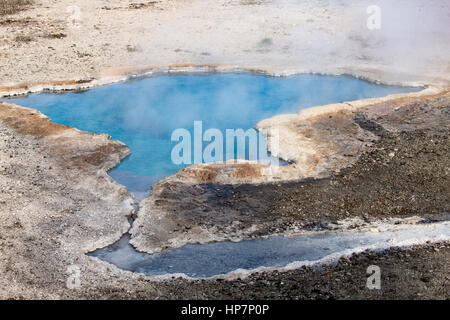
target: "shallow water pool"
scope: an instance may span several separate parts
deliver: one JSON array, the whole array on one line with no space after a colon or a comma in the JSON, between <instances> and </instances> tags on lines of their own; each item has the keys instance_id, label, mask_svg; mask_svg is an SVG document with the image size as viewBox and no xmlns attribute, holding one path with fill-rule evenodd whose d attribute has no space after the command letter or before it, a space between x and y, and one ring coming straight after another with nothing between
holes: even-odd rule
<instances>
[{"instance_id":1,"label":"shallow water pool","mask_svg":"<svg viewBox=\"0 0 450 320\"><path fill-rule=\"evenodd\" d=\"M179 248L152 255L137 252L129 243L129 235L125 236L119 241L109 248L98 250L90 255L111 263L125 270L142 273L150 276L170 274L183 274L195 278L209 277L228 273L237 269L244 269L251 270L262 266L269 267L283 267L295 261L306 262L316 262L329 256L346 254L367 248L377 249L395 245L412 245L418 238L422 242L449 239L450 235L450 228L448 224L438 224L434 225L425 225L412 229L378 233L365 231L348 233L301 236L291 238L283 237L274 237L267 239L246 240L239 242L226 242L203 244L192 244Z\"/></svg>"}]
</instances>

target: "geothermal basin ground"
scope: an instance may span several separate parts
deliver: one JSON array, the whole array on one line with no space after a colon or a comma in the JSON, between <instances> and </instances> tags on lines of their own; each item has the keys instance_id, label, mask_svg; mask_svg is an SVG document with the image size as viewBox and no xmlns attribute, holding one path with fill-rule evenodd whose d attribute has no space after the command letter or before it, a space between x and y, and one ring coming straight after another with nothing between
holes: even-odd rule
<instances>
[{"instance_id":1,"label":"geothermal basin ground","mask_svg":"<svg viewBox=\"0 0 450 320\"><path fill-rule=\"evenodd\" d=\"M189 149L182 152L192 154L196 151L196 143L194 123L201 121L206 136L208 129L218 130L225 136L226 130L251 129L259 121L274 115L290 113L309 106L383 96L392 93L420 91L420 88L404 88L383 86L348 77L330 77L314 75L304 75L292 77L271 77L246 74L233 74L211 75L197 75L159 76L123 84L116 84L84 92L61 94L41 94L11 101L18 104L35 108L50 117L54 122L93 132L108 133L112 138L124 142L132 153L111 171L110 175L134 194L136 203L149 192L153 184L192 163L175 164L171 153L178 140L173 141L172 134L175 130L186 129L194 136L189 143ZM261 266L283 266L296 261L320 260L326 256L382 241L390 238L373 239L369 236L360 241L355 233L355 241L352 245L337 237L330 237L328 241L332 249L324 249L320 237L304 238L288 238L277 240L264 241L258 247L257 242L227 243L220 245L186 247L177 251L174 260L162 258L162 262L133 252L133 248L122 239L114 247L91 254L108 262L127 261L117 264L128 270L145 270L160 265L159 269L145 273L149 275L169 273L182 273L183 268L190 266L186 271L186 275L202 275L206 277L230 272L239 269L255 269ZM262 160L248 158L250 145L259 141L244 140L245 148L236 140L230 154L225 145L224 158L213 162L239 160L238 148L243 148L247 151L240 160ZM152 225L163 233L173 233L172 227L153 221ZM222 223L241 224L241 219L232 220L231 216L222 218ZM166 239L165 235L154 242L156 246ZM188 242L195 243L203 239L192 237ZM250 216L245 220L251 223L258 223ZM202 156L206 147L202 145L200 149ZM210 211L209 215L214 216L218 212ZM215 148L214 154L219 152L220 146ZM180 197L180 201L186 201L188 197ZM141 267L135 267L137 259ZM226 256L229 263L223 263ZM177 224L182 228L187 225Z\"/></svg>"},{"instance_id":2,"label":"geothermal basin ground","mask_svg":"<svg viewBox=\"0 0 450 320\"><path fill-rule=\"evenodd\" d=\"M53 298L58 299L206 299L210 298L255 299L377 299L396 298L419 299L449 299L449 246L446 237L449 206L449 63L448 4L441 1L376 1L383 11L383 26L377 31L367 29L367 3L308 1L163 1L142 6L124 5L122 1L77 1L81 13L75 29L69 22L71 1L35 0L17 11L0 15L0 97L0 187L0 297L7 299ZM138 172L131 161L136 155L134 144L112 131L86 127L78 101L102 91L106 102L111 95L107 90L119 91L134 85L127 80L145 77L135 83L179 79L198 72L210 74L206 78L233 78L235 73L258 73L261 84L273 89L281 79L266 76L293 76L290 81L310 77L303 74L351 75L372 81L363 85L378 88L381 83L402 86L400 90L371 95L346 95L345 88L328 85L317 95L318 81L310 89L311 102L303 105L289 85L286 95L293 99L286 109L280 104L255 118L233 117L245 121L241 126L267 132L269 140L275 127L280 131L278 156L288 162L277 170L269 170L264 163L198 164L181 168L169 167L160 175L144 164ZM250 269L258 266L242 261L225 270L209 270L196 280L170 271L139 273L131 266L115 265L87 255L101 248L111 249L122 239L130 238L125 247L141 257L165 257L194 249L248 243L256 248L276 239L319 239L363 234L375 240L393 234L377 243L352 244L350 249L326 256L327 246L317 246L312 258L306 250L306 261L285 266L291 259L253 270L237 270L224 274L240 265ZM59 121L41 102L44 97L54 101L73 98L71 111L59 110L78 123ZM367 290L367 269L372 264L382 269L382 290ZM140 103L122 101L122 106L137 112L126 123L140 123ZM79 271L81 286L74 288L66 285L74 269ZM246 98L244 93L231 86L232 98ZM320 99L337 90L341 95L336 100ZM160 118L162 123L181 118ZM257 101L274 101L270 95ZM19 100L6 99L20 94ZM250 88L244 81L239 87ZM404 90L411 85L418 90ZM136 209L136 198L142 200Z\"/></svg>"}]
</instances>

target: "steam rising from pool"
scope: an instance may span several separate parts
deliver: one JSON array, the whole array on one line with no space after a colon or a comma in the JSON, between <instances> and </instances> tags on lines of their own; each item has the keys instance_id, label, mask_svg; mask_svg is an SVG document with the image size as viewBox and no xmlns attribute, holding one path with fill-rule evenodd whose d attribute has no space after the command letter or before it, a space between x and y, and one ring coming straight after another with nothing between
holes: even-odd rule
<instances>
[{"instance_id":1,"label":"steam rising from pool","mask_svg":"<svg viewBox=\"0 0 450 320\"><path fill-rule=\"evenodd\" d=\"M310 75L277 78L246 74L220 74L216 75L193 75L161 76L106 86L80 93L52 94L45 93L14 100L17 104L37 109L49 117L52 121L92 132L105 133L129 146L132 154L109 173L119 183L125 185L135 196L138 202L147 196L152 184L182 168L171 161L171 151L176 142L171 142L171 133L178 128L192 130L194 121L202 121L204 130L215 128L223 132L227 129L249 129L262 119L284 113L295 113L303 108L318 105L385 96L389 94L416 91L420 89L383 86L348 77L337 77ZM154 275L173 273L183 273L193 277L205 277L228 272L240 268L252 269L261 266L283 266L294 261L304 260L313 261L319 260L331 254L386 242L391 236L404 241L421 235L410 231L378 234L362 233L312 236L293 238L278 237L233 243L229 242L200 245L190 245L151 256L136 252L129 243L128 234L114 245L91 254L124 269ZM448 236L448 228L436 227L437 234L444 232ZM435 237L434 232L425 236Z\"/></svg>"},{"instance_id":2,"label":"steam rising from pool","mask_svg":"<svg viewBox=\"0 0 450 320\"><path fill-rule=\"evenodd\" d=\"M419 89L383 86L348 77L338 77L311 75L304 75L289 77L269 77L247 74L216 74L214 75L193 75L161 76L137 80L130 82L110 85L79 93L55 94L39 94L19 99L14 99L14 103L39 110L55 122L75 127L81 130L108 134L114 139L124 142L131 149L131 155L120 163L110 174L119 183L126 186L128 190L141 196L149 191L151 185L161 178L169 175L184 167L171 162L171 150L178 142L171 142L171 134L175 129L182 128L192 131L194 122L198 120L202 121L204 131L210 128L218 129L224 133L226 129L252 129L258 121L278 114L293 113L310 106L383 96L395 93L415 91Z\"/></svg>"}]
</instances>

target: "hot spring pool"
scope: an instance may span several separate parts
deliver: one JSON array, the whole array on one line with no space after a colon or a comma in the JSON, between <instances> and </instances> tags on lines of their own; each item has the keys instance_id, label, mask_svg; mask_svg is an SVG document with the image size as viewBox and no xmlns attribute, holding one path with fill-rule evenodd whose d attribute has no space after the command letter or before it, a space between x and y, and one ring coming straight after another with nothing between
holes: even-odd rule
<instances>
[{"instance_id":1,"label":"hot spring pool","mask_svg":"<svg viewBox=\"0 0 450 320\"><path fill-rule=\"evenodd\" d=\"M170 175L184 166L171 163L171 150L177 143L171 141L171 134L175 129L184 128L192 131L194 121L199 120L203 122L203 129L214 128L221 130L241 128L245 130L253 127L258 121L278 114L298 112L300 109L312 106L366 98L381 97L389 94L416 91L420 89L383 86L348 77L338 77L311 75L304 75L288 77L270 77L247 74L217 74L213 75L184 75L151 77L124 83L114 84L78 93L74 92L59 94L42 93L11 100L16 104L36 109L46 115L54 122L74 127L81 130L108 134L114 139L124 142L131 149L131 154L109 173L113 178L132 192L148 192L151 185L163 177ZM226 158L233 158L235 154L228 154Z\"/></svg>"},{"instance_id":2,"label":"hot spring pool","mask_svg":"<svg viewBox=\"0 0 450 320\"><path fill-rule=\"evenodd\" d=\"M220 130L253 128L258 121L278 114L293 113L307 107L367 98L381 97L390 94L417 91L421 89L378 85L350 77L340 77L309 75L286 77L270 77L248 74L216 74L212 75L183 75L154 77L100 87L88 91L59 94L45 93L12 99L12 103L36 109L46 115L54 122L93 132L109 134L112 138L124 142L131 149L131 154L109 173L117 182L124 185L141 200L148 193L152 184L182 168L171 161L171 150L177 143L170 140L174 129L184 128L192 132L194 121L202 121L204 130L211 128ZM252 240L248 242L201 245L192 245L157 255L151 256L135 252L125 236L115 245L91 254L125 269L153 274L180 272L193 276L209 276L241 268L254 268L258 266L281 266L297 260L319 259L329 252L336 252L362 244L358 237L350 241L349 237L333 238L322 237L307 238ZM236 150L226 155L227 159L236 157ZM368 243L377 242L371 237L364 237Z\"/></svg>"}]
</instances>

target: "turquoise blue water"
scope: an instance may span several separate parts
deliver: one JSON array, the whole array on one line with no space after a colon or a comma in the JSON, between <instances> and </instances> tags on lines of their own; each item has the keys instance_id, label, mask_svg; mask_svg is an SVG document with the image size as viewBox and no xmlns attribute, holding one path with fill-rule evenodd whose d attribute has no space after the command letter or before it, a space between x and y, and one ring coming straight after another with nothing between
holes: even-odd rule
<instances>
[{"instance_id":1,"label":"turquoise blue water","mask_svg":"<svg viewBox=\"0 0 450 320\"><path fill-rule=\"evenodd\" d=\"M93 89L85 92L58 94L36 94L12 100L13 103L37 109L56 122L75 127L82 130L108 134L114 139L120 140L130 147L131 155L110 173L117 181L128 187L130 191L148 191L150 186L159 179L173 173L184 166L171 163L171 150L178 142L171 142L171 133L178 128L184 128L192 132L194 120L203 120L203 129L216 128L220 130L241 128L245 130L253 127L258 121L277 114L298 112L302 108L318 105L387 95L392 93L407 92L418 89L382 86L353 78L310 75L287 77L269 77L247 74L222 74L218 75L185 75L152 77Z\"/></svg>"}]
</instances>

